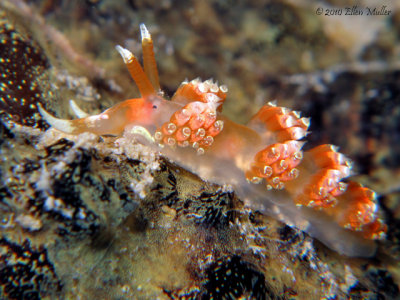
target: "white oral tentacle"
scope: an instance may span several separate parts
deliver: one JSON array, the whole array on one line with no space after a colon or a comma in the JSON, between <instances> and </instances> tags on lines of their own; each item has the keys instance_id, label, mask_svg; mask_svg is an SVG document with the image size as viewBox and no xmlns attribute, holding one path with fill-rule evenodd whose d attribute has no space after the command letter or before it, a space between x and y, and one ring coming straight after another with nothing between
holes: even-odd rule
<instances>
[{"instance_id":1,"label":"white oral tentacle","mask_svg":"<svg viewBox=\"0 0 400 300\"><path fill-rule=\"evenodd\" d=\"M85 118L89 116L89 114L84 111L77 105L75 101L71 99L69 102L71 108L76 117L81 118Z\"/></svg>"},{"instance_id":2,"label":"white oral tentacle","mask_svg":"<svg viewBox=\"0 0 400 300\"><path fill-rule=\"evenodd\" d=\"M42 116L50 125L58 130L59 130L66 133L73 133L75 128L71 121L57 118L48 113L41 105L39 102L38 107L39 111Z\"/></svg>"}]
</instances>

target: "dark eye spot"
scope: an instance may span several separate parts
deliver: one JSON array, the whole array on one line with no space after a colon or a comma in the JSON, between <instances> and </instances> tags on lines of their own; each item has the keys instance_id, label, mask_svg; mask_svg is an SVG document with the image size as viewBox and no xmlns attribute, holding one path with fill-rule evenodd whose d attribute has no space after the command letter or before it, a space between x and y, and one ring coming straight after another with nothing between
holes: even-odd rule
<instances>
[{"instance_id":1,"label":"dark eye spot","mask_svg":"<svg viewBox=\"0 0 400 300\"><path fill-rule=\"evenodd\" d=\"M158 107L155 105L153 105L153 109L156 109Z\"/></svg>"}]
</instances>

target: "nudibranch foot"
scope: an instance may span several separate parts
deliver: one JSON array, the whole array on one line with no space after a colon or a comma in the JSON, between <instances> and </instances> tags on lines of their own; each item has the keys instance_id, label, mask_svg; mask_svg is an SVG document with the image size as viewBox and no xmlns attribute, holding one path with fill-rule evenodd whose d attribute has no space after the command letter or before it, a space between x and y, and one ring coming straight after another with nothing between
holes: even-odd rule
<instances>
[{"instance_id":1,"label":"nudibranch foot","mask_svg":"<svg viewBox=\"0 0 400 300\"><path fill-rule=\"evenodd\" d=\"M262 107L246 126L233 122L221 114L228 88L210 79L203 81L199 79L183 82L170 100L164 99L160 87L152 39L143 23L140 27L142 37L143 67L130 51L120 46L116 46L141 94L141 98L126 100L97 115L89 116L71 100L70 105L78 120L62 120L51 115L38 104L42 117L54 128L70 134L89 132L101 135L126 135L130 137L141 136L146 143L152 144L164 155L206 179L222 185L231 185L242 199L251 207L272 215L288 224L306 231L340 253L353 256L372 256L376 246L373 240L384 239L387 228L382 219L375 193L369 189L350 181L342 181L351 175L352 162L332 145L322 145L307 151L302 150L311 120L288 108L277 106L276 102L270 102Z\"/></svg>"}]
</instances>

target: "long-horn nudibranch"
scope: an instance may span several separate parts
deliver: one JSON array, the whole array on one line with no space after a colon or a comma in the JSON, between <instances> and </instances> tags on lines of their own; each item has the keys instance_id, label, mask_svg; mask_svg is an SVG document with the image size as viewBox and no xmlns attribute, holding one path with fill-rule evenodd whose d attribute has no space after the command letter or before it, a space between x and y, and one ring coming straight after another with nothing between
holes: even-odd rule
<instances>
[{"instance_id":1,"label":"long-horn nudibranch","mask_svg":"<svg viewBox=\"0 0 400 300\"><path fill-rule=\"evenodd\" d=\"M141 98L126 100L97 115L88 116L71 101L72 109L80 119L64 120L53 117L40 106L40 113L52 127L69 134L88 132L100 135L129 133L140 128L163 154L195 172L207 180L222 184L230 184L248 205L276 217L290 225L304 230L338 252L352 256L369 256L375 252L375 240L384 238L387 228L382 220L375 192L354 182L341 180L351 175L352 163L332 145L322 145L307 151L302 150L310 121L299 113L271 102L263 106L245 127L224 117L221 113L228 90L226 86L217 84L212 80L202 81L198 79L183 82L170 101L164 99L161 92L151 36L143 23L141 29L143 53L143 67L130 51L120 46L116 46L141 93Z\"/></svg>"}]
</instances>

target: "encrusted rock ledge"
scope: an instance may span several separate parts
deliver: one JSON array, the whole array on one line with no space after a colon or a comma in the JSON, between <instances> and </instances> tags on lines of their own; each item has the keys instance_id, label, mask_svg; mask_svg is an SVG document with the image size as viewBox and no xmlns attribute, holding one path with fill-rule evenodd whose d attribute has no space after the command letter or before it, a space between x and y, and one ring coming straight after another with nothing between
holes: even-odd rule
<instances>
[{"instance_id":1,"label":"encrusted rock ledge","mask_svg":"<svg viewBox=\"0 0 400 300\"><path fill-rule=\"evenodd\" d=\"M151 149L126 138L99 137L88 133L71 137L50 129L46 132L14 124L8 128L2 122L2 168L1 204L2 222L0 285L2 294L10 298L36 298L47 297L74 298L79 297L100 298L105 294L112 299L133 297L183 299L208 299L222 297L229 299L241 296L260 299L286 299L292 296L318 298L328 295L341 298L347 295L368 297L382 293L395 296L398 292L389 274L379 266L379 262L341 257L303 233L246 207L228 186L218 186L207 182L160 156ZM374 280L383 273L385 292Z\"/></svg>"}]
</instances>

